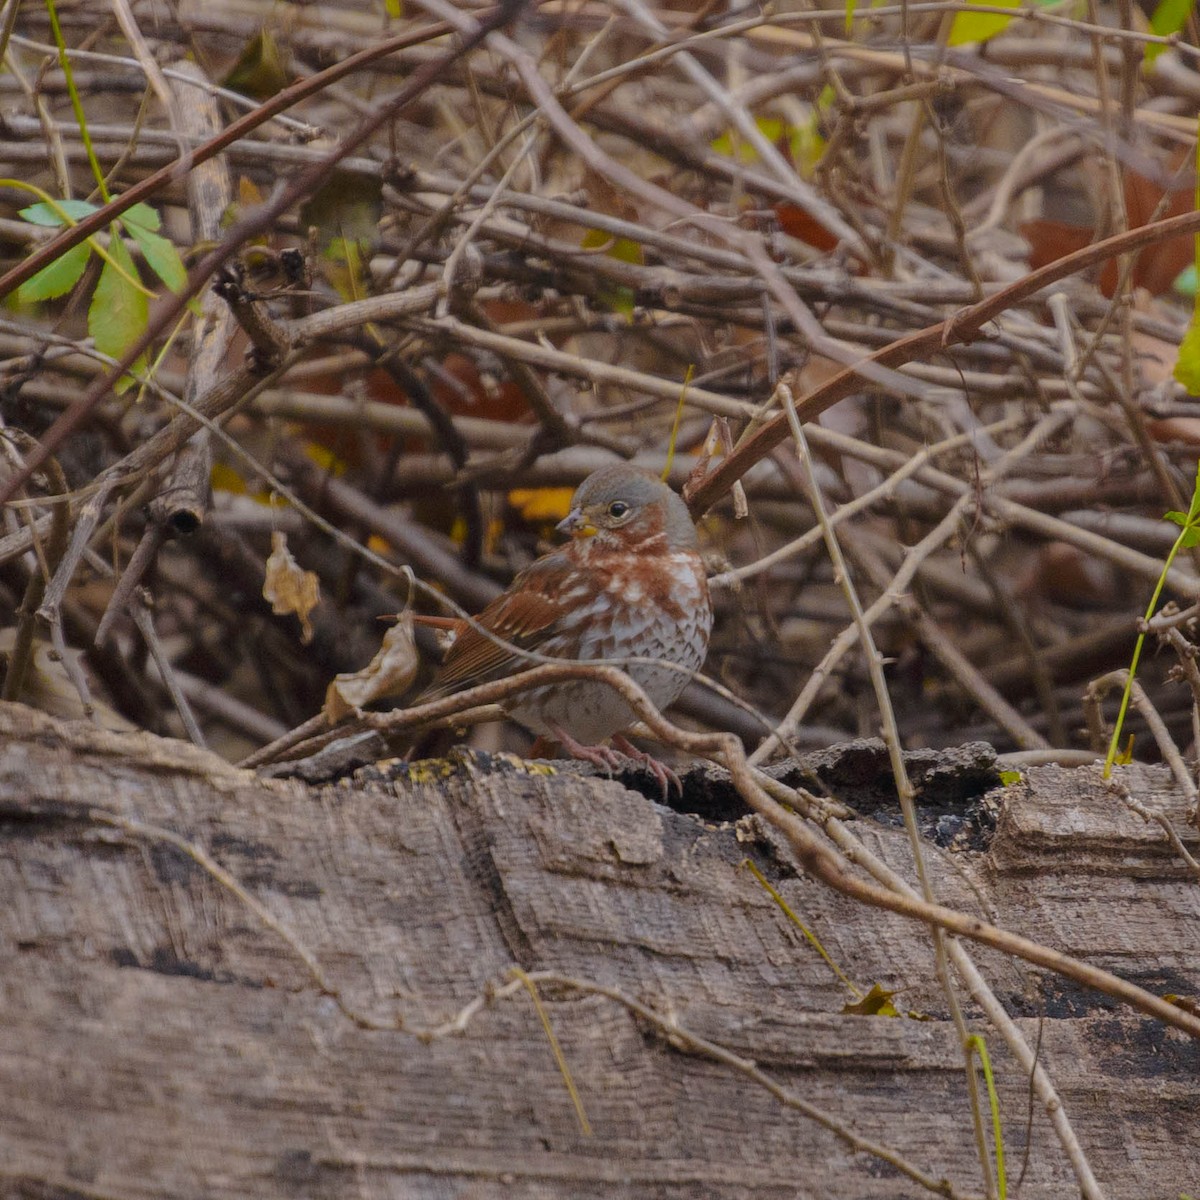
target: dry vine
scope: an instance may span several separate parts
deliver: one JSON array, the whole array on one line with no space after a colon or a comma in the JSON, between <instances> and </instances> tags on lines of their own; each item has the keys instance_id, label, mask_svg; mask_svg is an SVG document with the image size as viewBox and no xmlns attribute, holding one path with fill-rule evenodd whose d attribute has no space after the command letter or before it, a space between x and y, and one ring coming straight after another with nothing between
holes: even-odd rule
<instances>
[{"instance_id":1,"label":"dry vine","mask_svg":"<svg viewBox=\"0 0 1200 1200\"><path fill-rule=\"evenodd\" d=\"M30 695L35 634L54 646L82 714L204 741L232 759L293 755L336 737L317 716L330 678L363 666L379 643L378 618L414 602L478 610L536 551L567 488L616 454L665 470L704 520L720 610L707 671L679 705L699 734L644 714L653 731L678 750L714 756L814 873L849 894L1061 971L1196 1035L1196 1018L1120 981L910 893L823 811L787 797L876 880L866 883L780 803L757 765L775 753L877 732L882 711L905 805L901 748L990 739L1000 750L1074 763L1106 735L1105 683L1128 664L1139 613L1174 535L1162 512L1189 506L1200 423L1168 371L1190 313L1169 289L1200 228L1188 178L1200 55L1185 37L1147 34L1119 4L1114 24L1031 10L985 47L947 45L953 5L921 2L861 12L848 35L844 10L552 0L487 8L422 0L388 20L371 4L59 4L64 57L45 9L8 0L0 26L7 117L0 129L0 296L9 296L73 245L105 246L132 205L149 201L191 269L120 348L97 349L85 328L94 264L70 297L17 305L0 320L4 527L0 532L0 610L12 632L3 696ZM1193 796L1200 685L1186 618L1157 630L1172 653L1143 667L1135 687L1137 751L1164 759ZM961 983L1027 1067L1086 1195L1100 1195L1047 1077L957 940L945 943L947 1004ZM308 644L261 597L273 533L322 584ZM20 184L96 202L94 211L58 233L19 217L34 198ZM1173 566L1166 587L1187 604L1200 592L1200 550ZM498 686L420 710L427 721L506 694ZM374 715L367 725L408 728L417 718ZM745 521L729 505L734 484L750 499ZM476 736L525 748L517 730ZM1163 831L1194 870L1184 834Z\"/></svg>"}]
</instances>

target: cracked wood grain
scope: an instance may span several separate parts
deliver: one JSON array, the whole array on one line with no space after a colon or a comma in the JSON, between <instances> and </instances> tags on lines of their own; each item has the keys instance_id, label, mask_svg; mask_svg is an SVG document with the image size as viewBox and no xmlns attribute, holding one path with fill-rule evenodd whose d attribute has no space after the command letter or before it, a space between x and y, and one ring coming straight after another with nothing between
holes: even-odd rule
<instances>
[{"instance_id":1,"label":"cracked wood grain","mask_svg":"<svg viewBox=\"0 0 1200 1200\"><path fill-rule=\"evenodd\" d=\"M454 1195L909 1198L915 1185L780 1104L744 1076L668 1040L606 997L547 986L541 995L595 1132L583 1137L532 1005L520 995L484 1004L456 1036L417 1037L488 994L514 963L613 987L748 1060L798 1095L970 1195L979 1190L958 1048L940 1003L928 939L910 920L859 906L797 873L754 818L719 825L659 807L615 781L525 773L502 761L393 772L375 768L325 789L262 779L179 743L55 722L16 705L0 705L0 1078L11 1101L0 1116L0 1195L173 1197ZM1001 922L1161 991L1196 994L1200 894L1154 827L1134 816L1088 772L1045 768L1005 791L990 849L932 855L937 894L970 913L985 899ZM1044 973L981 948L976 960L1024 1031L1058 1086L1106 1195L1131 1200L1197 1190L1197 1044ZM880 983L928 1021L843 1016L847 991L741 864L748 855L858 984ZM207 853L310 952L342 1002L368 1019L357 1025L318 985L296 949L185 853L92 819L97 809L172 833ZM1072 1178L1043 1116L1034 1115L1024 1200L1070 1195ZM1023 1156L1029 1083L995 1044L1008 1161ZM898 871L908 871L906 844L866 778L857 833ZM1138 796L1188 828L1166 775L1144 769Z\"/></svg>"}]
</instances>

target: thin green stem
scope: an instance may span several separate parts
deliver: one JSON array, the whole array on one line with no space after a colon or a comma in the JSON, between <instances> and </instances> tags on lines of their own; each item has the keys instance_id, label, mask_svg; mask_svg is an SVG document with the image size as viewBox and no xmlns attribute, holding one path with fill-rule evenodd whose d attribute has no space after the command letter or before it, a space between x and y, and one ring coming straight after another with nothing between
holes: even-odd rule
<instances>
[{"instance_id":1,"label":"thin green stem","mask_svg":"<svg viewBox=\"0 0 1200 1200\"><path fill-rule=\"evenodd\" d=\"M8 0L0 25L0 62L7 53L18 12L20 0Z\"/></svg>"},{"instance_id":2,"label":"thin green stem","mask_svg":"<svg viewBox=\"0 0 1200 1200\"><path fill-rule=\"evenodd\" d=\"M990 1060L985 1041L981 1035L975 1034L970 1037L968 1044L970 1049L978 1055L984 1075L989 1098L992 1121L999 1200L1006 1200L1007 1186L1002 1129L998 1096Z\"/></svg>"},{"instance_id":3,"label":"thin green stem","mask_svg":"<svg viewBox=\"0 0 1200 1200\"><path fill-rule=\"evenodd\" d=\"M1121 731L1131 698L1132 688L1146 635L1144 629L1138 634L1111 740L1109 746L1103 774L1106 779L1110 777L1116 757ZM1143 619L1148 621L1153 617L1168 574L1175 557L1184 545L1191 525L1182 528L1165 560L1163 571L1160 575Z\"/></svg>"},{"instance_id":4,"label":"thin green stem","mask_svg":"<svg viewBox=\"0 0 1200 1200\"><path fill-rule=\"evenodd\" d=\"M59 22L54 0L45 0L48 16L58 53L58 60L64 76L82 141L103 202L107 204L111 199L103 171L97 158L88 128L81 100L75 83L66 45Z\"/></svg>"}]
</instances>

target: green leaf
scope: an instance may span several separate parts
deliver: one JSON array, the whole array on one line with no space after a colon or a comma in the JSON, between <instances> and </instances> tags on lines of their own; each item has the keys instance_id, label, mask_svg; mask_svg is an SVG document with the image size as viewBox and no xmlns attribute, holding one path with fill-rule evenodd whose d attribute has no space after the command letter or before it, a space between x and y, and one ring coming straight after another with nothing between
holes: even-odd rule
<instances>
[{"instance_id":1,"label":"green leaf","mask_svg":"<svg viewBox=\"0 0 1200 1200\"><path fill-rule=\"evenodd\" d=\"M735 137L731 130L720 136L711 143L711 148L717 153L745 164L751 164L758 160L758 153L754 146L739 135ZM755 120L755 124L758 130L767 140L777 144L786 132L791 132L780 118L762 117Z\"/></svg>"},{"instance_id":2,"label":"green leaf","mask_svg":"<svg viewBox=\"0 0 1200 1200\"><path fill-rule=\"evenodd\" d=\"M581 240L581 247L590 250L597 250L604 246L604 253L609 257L631 264L644 265L645 259L643 249L640 244L634 240L622 237L615 237L601 230L588 229Z\"/></svg>"},{"instance_id":3,"label":"green leaf","mask_svg":"<svg viewBox=\"0 0 1200 1200\"><path fill-rule=\"evenodd\" d=\"M1180 545L1184 548L1192 548L1200 544L1200 529L1193 527L1189 527L1179 536Z\"/></svg>"},{"instance_id":4,"label":"green leaf","mask_svg":"<svg viewBox=\"0 0 1200 1200\"><path fill-rule=\"evenodd\" d=\"M1178 359L1173 371L1174 378L1184 386L1192 396L1200 396L1200 310L1196 310L1193 315L1180 346Z\"/></svg>"},{"instance_id":5,"label":"green leaf","mask_svg":"<svg viewBox=\"0 0 1200 1200\"><path fill-rule=\"evenodd\" d=\"M599 250L602 246L606 256L628 263L642 265L645 260L642 246L636 241L622 237L615 238L601 230L592 229L585 232L581 244L584 249ZM606 284L598 289L597 299L612 311L631 317L636 306L635 292L627 286Z\"/></svg>"},{"instance_id":6,"label":"green leaf","mask_svg":"<svg viewBox=\"0 0 1200 1200\"><path fill-rule=\"evenodd\" d=\"M385 0L385 11L388 17L397 19L403 16L403 5L402 0Z\"/></svg>"},{"instance_id":7,"label":"green leaf","mask_svg":"<svg viewBox=\"0 0 1200 1200\"><path fill-rule=\"evenodd\" d=\"M282 50L269 30L263 29L245 44L237 61L223 81L224 86L259 100L269 99L285 88L289 81L289 66L286 53Z\"/></svg>"},{"instance_id":8,"label":"green leaf","mask_svg":"<svg viewBox=\"0 0 1200 1200\"><path fill-rule=\"evenodd\" d=\"M147 263L154 272L171 291L178 292L186 285L187 271L174 244L145 226L130 221L128 212L121 219L130 235L142 251Z\"/></svg>"},{"instance_id":9,"label":"green leaf","mask_svg":"<svg viewBox=\"0 0 1200 1200\"><path fill-rule=\"evenodd\" d=\"M47 202L40 202L19 211L19 215L29 223L41 226L54 227L62 226L65 222L60 212L76 221L82 219L96 211L97 206L86 201L65 199L56 201L53 205Z\"/></svg>"},{"instance_id":10,"label":"green leaf","mask_svg":"<svg viewBox=\"0 0 1200 1200\"><path fill-rule=\"evenodd\" d=\"M67 251L29 279L18 290L18 301L23 304L56 298L69 292L82 276L91 253L90 245L84 242Z\"/></svg>"},{"instance_id":11,"label":"green leaf","mask_svg":"<svg viewBox=\"0 0 1200 1200\"><path fill-rule=\"evenodd\" d=\"M1169 36L1182 31L1193 6L1193 0L1161 0L1150 17L1150 28L1153 33L1162 36ZM1148 65L1169 47L1159 44L1149 44L1145 47L1144 63Z\"/></svg>"},{"instance_id":12,"label":"green leaf","mask_svg":"<svg viewBox=\"0 0 1200 1200\"><path fill-rule=\"evenodd\" d=\"M876 982L865 996L854 1002L845 1004L840 1012L845 1015L853 1015L898 1017L899 1013L893 1002L895 993L885 989Z\"/></svg>"},{"instance_id":13,"label":"green leaf","mask_svg":"<svg viewBox=\"0 0 1200 1200\"><path fill-rule=\"evenodd\" d=\"M113 357L120 358L145 330L148 320L149 300L145 292L135 287L107 262L101 272L88 314L88 328L98 350ZM137 278L137 271L128 248L119 236L113 236L109 243L109 253L113 260L133 277Z\"/></svg>"},{"instance_id":14,"label":"green leaf","mask_svg":"<svg viewBox=\"0 0 1200 1200\"><path fill-rule=\"evenodd\" d=\"M1189 506L1189 510L1186 514L1177 510L1173 510L1164 514L1164 519L1169 520L1187 531L1194 527L1200 530L1200 462L1198 460L1196 478Z\"/></svg>"},{"instance_id":15,"label":"green leaf","mask_svg":"<svg viewBox=\"0 0 1200 1200\"><path fill-rule=\"evenodd\" d=\"M725 157L734 157L734 140L731 133L726 132L711 142L710 147L714 152ZM739 145L739 150L743 149Z\"/></svg>"},{"instance_id":16,"label":"green leaf","mask_svg":"<svg viewBox=\"0 0 1200 1200\"><path fill-rule=\"evenodd\" d=\"M1152 32L1160 36L1168 36L1181 31L1193 6L1193 0L1161 0L1150 17L1150 27Z\"/></svg>"},{"instance_id":17,"label":"green leaf","mask_svg":"<svg viewBox=\"0 0 1200 1200\"><path fill-rule=\"evenodd\" d=\"M1000 14L964 11L956 14L953 21L948 39L948 45L955 46L970 43L982 43L1002 32L1012 21L1013 17ZM992 0L992 6L1019 9L1021 0Z\"/></svg>"},{"instance_id":18,"label":"green leaf","mask_svg":"<svg viewBox=\"0 0 1200 1200\"><path fill-rule=\"evenodd\" d=\"M1183 269L1172 284L1173 290L1179 295L1193 299L1197 297L1198 290L1198 281L1200 279L1194 262Z\"/></svg>"},{"instance_id":19,"label":"green leaf","mask_svg":"<svg viewBox=\"0 0 1200 1200\"><path fill-rule=\"evenodd\" d=\"M139 202L122 214L121 220L128 224L135 225L151 231L158 231L161 226L161 219L157 211L143 202Z\"/></svg>"},{"instance_id":20,"label":"green leaf","mask_svg":"<svg viewBox=\"0 0 1200 1200\"><path fill-rule=\"evenodd\" d=\"M845 9L845 33L848 38L852 35L853 24L856 7L856 0L846 0Z\"/></svg>"},{"instance_id":21,"label":"green leaf","mask_svg":"<svg viewBox=\"0 0 1200 1200\"><path fill-rule=\"evenodd\" d=\"M836 95L828 86L819 96L817 108L806 122L796 126L775 117L760 117L755 120L755 125L764 138L790 157L792 163L801 168L802 173L808 173L819 161L825 149L825 143L819 132L819 113L830 106ZM748 141L728 131L710 143L714 152L746 164L754 163L758 158L758 152Z\"/></svg>"},{"instance_id":22,"label":"green leaf","mask_svg":"<svg viewBox=\"0 0 1200 1200\"><path fill-rule=\"evenodd\" d=\"M1008 770L1000 772L999 776L1002 786L1006 787L1011 786L1021 781L1022 777L1022 773L1018 770Z\"/></svg>"},{"instance_id":23,"label":"green leaf","mask_svg":"<svg viewBox=\"0 0 1200 1200\"><path fill-rule=\"evenodd\" d=\"M1135 734L1130 734L1128 738L1125 750L1116 754L1114 761L1116 765L1127 766L1131 764L1133 760L1133 750L1135 742Z\"/></svg>"}]
</instances>

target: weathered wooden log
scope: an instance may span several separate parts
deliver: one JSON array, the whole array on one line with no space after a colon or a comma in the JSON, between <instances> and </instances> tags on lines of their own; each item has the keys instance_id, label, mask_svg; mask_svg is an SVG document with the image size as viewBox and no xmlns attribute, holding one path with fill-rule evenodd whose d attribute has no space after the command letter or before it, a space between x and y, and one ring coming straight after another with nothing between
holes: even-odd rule
<instances>
[{"instance_id":1,"label":"weathered wooden log","mask_svg":"<svg viewBox=\"0 0 1200 1200\"><path fill-rule=\"evenodd\" d=\"M723 822L665 809L620 783L491 760L368 771L325 788L257 777L180 743L58 722L17 705L0 705L0 1194L35 1197L654 1197L906 1199L928 1193L895 1165L848 1142L849 1130L965 1196L983 1193L960 1047L936 978L927 927L858 905L797 873L757 817ZM930 849L937 897L1165 993L1200 992L1200 888L1154 826L1127 812L1090 770L1042 769L988 797L999 824L971 849ZM1200 1046L1180 1033L994 951L973 949L975 959L1051 1074L1090 1165L1108 1197L1147 1200L1200 1192ZM996 1073L1010 1196L1020 1174L1022 1200L1078 1195L1076 1180L1016 1061L968 1005L970 1027L986 1038ZM896 869L911 872L906 839L879 784L887 766L866 756L854 791L832 777L843 801L862 804L858 835ZM743 862L750 860L860 990L878 983L920 1019L844 1014L853 996ZM995 779L983 768L943 773L942 824ZM1165 774L1146 768L1136 774L1141 799L1169 813L1187 840L1184 810ZM713 772L701 768L684 781L711 819L729 802ZM529 973L580 1102L576 1109L537 1009L513 968ZM844 1131L831 1130L784 1101L815 1106ZM938 760L931 760L927 794L937 792Z\"/></svg>"}]
</instances>

